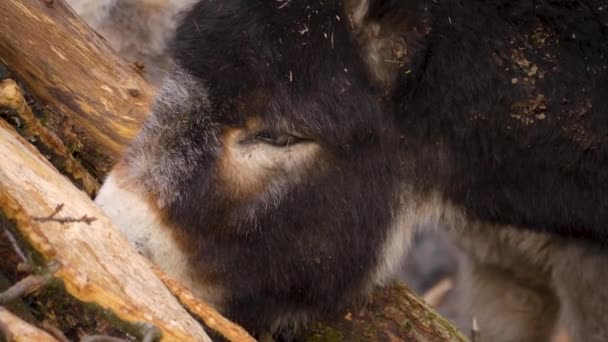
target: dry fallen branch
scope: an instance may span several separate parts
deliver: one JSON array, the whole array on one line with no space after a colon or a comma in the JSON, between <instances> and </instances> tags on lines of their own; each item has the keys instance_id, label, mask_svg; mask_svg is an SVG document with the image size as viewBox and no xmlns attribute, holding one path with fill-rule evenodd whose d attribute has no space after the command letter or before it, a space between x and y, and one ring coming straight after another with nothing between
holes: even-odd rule
<instances>
[{"instance_id":1,"label":"dry fallen branch","mask_svg":"<svg viewBox=\"0 0 608 342\"><path fill-rule=\"evenodd\" d=\"M82 342L128 342L123 339L119 338L116 338L104 335L89 335L91 336L87 336L79 341Z\"/></svg>"},{"instance_id":2,"label":"dry fallen branch","mask_svg":"<svg viewBox=\"0 0 608 342\"><path fill-rule=\"evenodd\" d=\"M29 342L33 341L40 342L57 342L59 341L46 332L29 324L2 307L0 307L0 330L8 342Z\"/></svg>"},{"instance_id":3,"label":"dry fallen branch","mask_svg":"<svg viewBox=\"0 0 608 342\"><path fill-rule=\"evenodd\" d=\"M449 278L444 278L423 294L422 298L429 306L434 307L438 307L448 293L453 287L453 281Z\"/></svg>"},{"instance_id":4,"label":"dry fallen branch","mask_svg":"<svg viewBox=\"0 0 608 342\"><path fill-rule=\"evenodd\" d=\"M47 273L40 275L30 275L16 283L8 289L0 294L0 304L4 305L9 303L30 292L32 292L49 283L53 279L51 274Z\"/></svg>"},{"instance_id":5,"label":"dry fallen branch","mask_svg":"<svg viewBox=\"0 0 608 342\"><path fill-rule=\"evenodd\" d=\"M88 173L72 155L61 139L58 138L56 134L43 126L36 118L32 110L27 104L22 91L19 87L13 80L8 79L0 82L0 108L4 107L12 110L18 117L22 123L25 129L25 135L39 142L46 151L53 156L52 160L55 166L66 174L77 184L82 184L81 188L91 196L92 196L98 191L99 185L95 179Z\"/></svg>"},{"instance_id":6,"label":"dry fallen branch","mask_svg":"<svg viewBox=\"0 0 608 342\"><path fill-rule=\"evenodd\" d=\"M325 340L331 336L333 340L344 341L423 341L442 342L446 341L455 342L467 341L466 337L446 320L440 316L412 291L404 285L395 283L383 289L378 289L374 294L373 300L361 310L354 310L336 319L318 324L303 334L304 340Z\"/></svg>"},{"instance_id":7,"label":"dry fallen branch","mask_svg":"<svg viewBox=\"0 0 608 342\"><path fill-rule=\"evenodd\" d=\"M218 332L224 337L230 341L247 342L255 341L245 330L220 315L217 311L207 304L195 298L193 294L188 290L175 281L170 278L156 266L151 266L156 275L190 312L199 318L210 328Z\"/></svg>"},{"instance_id":8,"label":"dry fallen branch","mask_svg":"<svg viewBox=\"0 0 608 342\"><path fill-rule=\"evenodd\" d=\"M471 336L471 342L477 342L479 339L479 328L477 320L474 316L472 319Z\"/></svg>"},{"instance_id":9,"label":"dry fallen branch","mask_svg":"<svg viewBox=\"0 0 608 342\"><path fill-rule=\"evenodd\" d=\"M220 315L214 310L207 305L197 301L194 298L187 290L181 288L174 282L165 277L162 280L171 285L171 288L178 294L180 299L192 305L190 308L199 315L209 327L219 332L232 341L254 341L243 329L235 325ZM19 143L26 145L27 143L18 137L7 124L0 122L0 127L6 130L0 134L7 133L8 139L14 139L14 141L3 141L1 134L0 137L0 157L4 160L11 161L12 168L4 169L0 170L0 175L3 179L0 183L0 207L5 207L5 203L1 201L4 194L4 186L11 183L14 188L8 187L9 191L19 192L23 191L25 194L17 194L24 200L33 193L27 193L27 189L20 189L17 185L19 176L15 170L23 166L23 162L19 162L10 158L9 152L2 149L10 149L10 152L19 152L19 147L33 153L35 150L26 146L18 146ZM56 239L60 238L69 229L74 225L84 225L89 226L93 225L93 229L100 229L93 224L99 216L94 217L86 214L79 218L72 218L64 203L55 206L48 215L33 215L29 214L29 223L39 225L46 224L51 224L64 227L59 229L64 229L54 233L45 225L44 233L48 234ZM26 292L30 292L32 287L43 285L53 278L48 274L43 275L32 275L19 282L5 292L0 294L0 303L15 299ZM87 239L85 248L89 250L94 248L98 249L102 246L94 242L98 239ZM157 306L163 304L151 304L151 302L161 299L163 299L156 295L146 299L149 305ZM115 265L110 265L104 264L103 267L106 271L110 268L123 267L126 262ZM125 254L129 254L123 250L119 252L115 250L112 254L105 255L105 258L116 258L116 253ZM44 246L49 254L52 247L53 241L44 241ZM93 271L98 278L113 276L110 274L103 274L103 271ZM45 205L50 207L53 196L44 196ZM36 184L36 178L28 178L28 182L33 183L40 187L46 186L42 183ZM87 265L81 265L78 269L78 273L87 273L86 270ZM51 178L48 174L54 171L50 169L41 174L46 178ZM56 256L65 263L71 263L60 255L50 254ZM48 165L41 156L37 156L38 161L44 165ZM22 209L15 213L4 213L10 218L14 215L18 215ZM68 211L67 216L58 217L59 213ZM69 246L55 246L59 249L64 249L69 250ZM92 282L84 285L88 287L92 287L96 285ZM149 334L141 334L145 336L155 336L153 331ZM39 236L26 235L28 237L38 239ZM99 261L100 256L96 256L91 259ZM145 296L145 293L137 293L138 297ZM78 276L85 276L86 279L90 277L85 274L78 274ZM41 170L41 165L38 165L34 170ZM4 178L4 173L10 173L15 172ZM106 304L96 299L97 304ZM37 190L35 198L41 195ZM144 316L150 313L142 312ZM70 185L63 185L68 189ZM29 209L34 206L28 204ZM104 295L99 293L94 296ZM89 338L95 339L96 335ZM146 263L146 267L152 266ZM86 243L82 240L81 245ZM111 232L118 235L118 232ZM87 238L87 236L82 236L82 238ZM71 264L80 264L75 262ZM130 276L136 276L135 273ZM77 192L74 188L72 191ZM58 178L62 179L58 174ZM60 271L54 273L60 273Z\"/></svg>"},{"instance_id":10,"label":"dry fallen branch","mask_svg":"<svg viewBox=\"0 0 608 342\"><path fill-rule=\"evenodd\" d=\"M14 236L7 228L3 227L3 232L6 239L10 244L18 258L20 259L21 263L25 263L28 259L22 249L18 244L15 237Z\"/></svg>"},{"instance_id":11,"label":"dry fallen branch","mask_svg":"<svg viewBox=\"0 0 608 342\"><path fill-rule=\"evenodd\" d=\"M150 322L162 331L164 338L171 340L209 340L200 325L186 312L152 272L147 261L133 250L129 244L93 202L56 171L49 162L7 124L0 120L0 158L3 162L0 168L0 208L4 216L14 223L18 232L44 260L57 260L62 264L52 275L62 281L67 291L74 297L84 302L92 302L108 309L120 319L126 322ZM85 222L73 222L68 225L53 221L43 222L35 219L56 211L56 203L67 203L61 210L66 217L94 217L98 219L89 225Z\"/></svg>"},{"instance_id":12,"label":"dry fallen branch","mask_svg":"<svg viewBox=\"0 0 608 342\"><path fill-rule=\"evenodd\" d=\"M49 333L60 342L70 342L63 332L49 322L49 321L45 320L44 322L43 320L41 327L46 331Z\"/></svg>"},{"instance_id":13,"label":"dry fallen branch","mask_svg":"<svg viewBox=\"0 0 608 342\"><path fill-rule=\"evenodd\" d=\"M67 217L56 217L56 215L60 213L64 206L64 202L56 206L54 211L50 215L43 217L31 217L35 220L39 222L55 222L64 224L68 223L72 223L81 222L90 225L98 218L90 217L85 214L81 218Z\"/></svg>"},{"instance_id":14,"label":"dry fallen branch","mask_svg":"<svg viewBox=\"0 0 608 342\"><path fill-rule=\"evenodd\" d=\"M81 155L95 170L98 177L109 171L113 160L119 155L126 144L134 135L146 114L154 92L152 88L134 68L115 55L103 40L75 15L64 1L56 0L49 4L39 0L1 0L0 5L0 61L6 65L49 110L49 122L64 141L78 139L67 144L74 146L83 145ZM65 129L73 124L75 129Z\"/></svg>"},{"instance_id":15,"label":"dry fallen branch","mask_svg":"<svg viewBox=\"0 0 608 342\"><path fill-rule=\"evenodd\" d=\"M153 342L161 337L160 331L153 326L145 323L142 327L142 336L141 342ZM129 342L123 339L105 335L90 335L82 338L80 342Z\"/></svg>"}]
</instances>

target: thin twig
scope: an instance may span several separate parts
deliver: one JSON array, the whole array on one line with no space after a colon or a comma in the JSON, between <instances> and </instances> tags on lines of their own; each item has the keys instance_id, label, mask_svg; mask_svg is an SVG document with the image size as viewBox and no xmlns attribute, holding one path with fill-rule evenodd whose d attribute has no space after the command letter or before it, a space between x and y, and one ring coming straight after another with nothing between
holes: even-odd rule
<instances>
[{"instance_id":1,"label":"thin twig","mask_svg":"<svg viewBox=\"0 0 608 342\"><path fill-rule=\"evenodd\" d=\"M279 9L281 9L288 5L291 1L292 0L288 0L284 2L277 7Z\"/></svg>"},{"instance_id":2,"label":"thin twig","mask_svg":"<svg viewBox=\"0 0 608 342\"><path fill-rule=\"evenodd\" d=\"M82 342L128 342L127 340L115 337L103 335L90 335L84 337L79 341Z\"/></svg>"},{"instance_id":3,"label":"thin twig","mask_svg":"<svg viewBox=\"0 0 608 342\"><path fill-rule=\"evenodd\" d=\"M59 269L60 265L59 261L52 260L46 266L42 274L29 275L16 283L6 290L0 293L0 304L6 304L24 295L32 292L49 283L53 278L52 274Z\"/></svg>"},{"instance_id":4,"label":"thin twig","mask_svg":"<svg viewBox=\"0 0 608 342\"><path fill-rule=\"evenodd\" d=\"M31 259L29 259L24 262L21 262L17 264L17 269L19 272L30 273L34 272L36 266L33 264Z\"/></svg>"},{"instance_id":5,"label":"thin twig","mask_svg":"<svg viewBox=\"0 0 608 342\"><path fill-rule=\"evenodd\" d=\"M203 321L207 327L219 333L229 341L237 342L255 342L255 339L250 335L241 327L227 319L207 304L199 300L188 290L174 280L170 278L159 268L155 265L151 265L152 269L157 276L188 310Z\"/></svg>"},{"instance_id":6,"label":"thin twig","mask_svg":"<svg viewBox=\"0 0 608 342\"><path fill-rule=\"evenodd\" d=\"M57 218L56 215L63 209L64 205L63 203L57 205L54 211L49 215L45 217L31 217L35 220L39 222L56 222L64 224L69 223L78 223L78 222L87 224L88 225L92 225L90 224L98 219L96 218L87 216L86 214L79 218L67 217L63 217Z\"/></svg>"},{"instance_id":7,"label":"thin twig","mask_svg":"<svg viewBox=\"0 0 608 342\"><path fill-rule=\"evenodd\" d=\"M446 296L453 287L453 281L448 277L441 280L430 289L423 294L422 299L428 304L432 307L438 307L442 302Z\"/></svg>"},{"instance_id":8,"label":"thin twig","mask_svg":"<svg viewBox=\"0 0 608 342\"><path fill-rule=\"evenodd\" d=\"M140 324L140 330L141 328L143 339L142 337L142 342L152 342L160 338L162 334L160 330L155 326L149 323L145 322Z\"/></svg>"},{"instance_id":9,"label":"thin twig","mask_svg":"<svg viewBox=\"0 0 608 342\"><path fill-rule=\"evenodd\" d=\"M52 213L45 218L47 219L51 219L53 218L63 209L64 205L63 203L59 204L58 204Z\"/></svg>"},{"instance_id":10,"label":"thin twig","mask_svg":"<svg viewBox=\"0 0 608 342\"><path fill-rule=\"evenodd\" d=\"M479 328L477 320L474 316L472 319L471 338L471 342L477 342L479 339Z\"/></svg>"},{"instance_id":11,"label":"thin twig","mask_svg":"<svg viewBox=\"0 0 608 342\"><path fill-rule=\"evenodd\" d=\"M18 244L16 239L12 233L7 229L9 228L4 227L4 234L8 240L11 244L15 252L23 262L27 262L29 260L28 259Z\"/></svg>"},{"instance_id":12,"label":"thin twig","mask_svg":"<svg viewBox=\"0 0 608 342\"><path fill-rule=\"evenodd\" d=\"M47 273L40 275L30 275L16 283L8 289L0 294L0 304L6 304L11 302L18 298L39 288L49 283L53 278L51 274Z\"/></svg>"},{"instance_id":13,"label":"thin twig","mask_svg":"<svg viewBox=\"0 0 608 342\"><path fill-rule=\"evenodd\" d=\"M61 330L56 327L46 320L45 319L42 323L42 328L49 333L54 337L61 342L70 342L70 341Z\"/></svg>"}]
</instances>

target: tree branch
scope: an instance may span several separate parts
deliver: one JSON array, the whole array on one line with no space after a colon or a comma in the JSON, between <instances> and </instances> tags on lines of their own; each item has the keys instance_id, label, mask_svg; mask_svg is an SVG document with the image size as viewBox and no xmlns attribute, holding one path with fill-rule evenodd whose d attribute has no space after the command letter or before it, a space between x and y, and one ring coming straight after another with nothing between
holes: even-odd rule
<instances>
[{"instance_id":1,"label":"tree branch","mask_svg":"<svg viewBox=\"0 0 608 342\"><path fill-rule=\"evenodd\" d=\"M138 254L86 194L78 190L64 177L55 170L49 162L2 120L0 120L0 159L2 163L0 170L0 208L6 218L15 223L17 232L44 261L57 260L61 265L51 274L57 279L61 280L69 293L80 301L94 303L109 310L125 322L150 322L161 330L164 337L170 340L209 340L200 326L181 306L155 275L151 269L148 261ZM78 221L68 222L48 221L36 219L56 212L56 203L67 203L60 211L67 217L93 217L97 219L91 223Z\"/></svg>"},{"instance_id":2,"label":"tree branch","mask_svg":"<svg viewBox=\"0 0 608 342\"><path fill-rule=\"evenodd\" d=\"M153 89L137 71L135 67L126 63L112 52L103 39L81 21L64 1L59 0L47 2L39 0L1 0L0 5L0 59L37 97L49 111L49 123L70 147L79 150L82 157L93 169L97 176L101 176L109 171L113 162L121 153L125 145L132 139L145 116L154 93Z\"/></svg>"},{"instance_id":3,"label":"tree branch","mask_svg":"<svg viewBox=\"0 0 608 342\"><path fill-rule=\"evenodd\" d=\"M31 341L44 342L58 342L55 338L46 332L29 324L13 314L3 307L0 307L0 330L9 342L27 342Z\"/></svg>"},{"instance_id":4,"label":"tree branch","mask_svg":"<svg viewBox=\"0 0 608 342\"><path fill-rule=\"evenodd\" d=\"M35 140L39 149L44 149L51 157L55 166L69 176L75 184L79 184L79 187L92 197L98 190L99 184L82 166L72 155L61 139L53 132L42 125L36 118L31 108L29 107L21 89L13 80L7 79L0 83L0 108L4 107L13 111L15 115L19 118L21 126L25 128L24 134L31 140Z\"/></svg>"}]
</instances>

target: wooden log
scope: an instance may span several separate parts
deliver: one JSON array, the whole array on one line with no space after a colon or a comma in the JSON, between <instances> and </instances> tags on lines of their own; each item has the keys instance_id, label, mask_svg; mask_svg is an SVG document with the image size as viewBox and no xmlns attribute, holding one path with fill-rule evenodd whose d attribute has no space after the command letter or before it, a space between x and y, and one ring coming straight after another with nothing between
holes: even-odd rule
<instances>
[{"instance_id":1,"label":"wooden log","mask_svg":"<svg viewBox=\"0 0 608 342\"><path fill-rule=\"evenodd\" d=\"M45 331L33 326L19 318L3 307L0 307L0 330L6 338L6 342L28 342L32 341L43 342L60 342Z\"/></svg>"},{"instance_id":2,"label":"wooden log","mask_svg":"<svg viewBox=\"0 0 608 342\"><path fill-rule=\"evenodd\" d=\"M148 261L132 249L128 242L103 213L84 193L78 190L29 144L4 122L0 119L0 159L2 163L0 170L0 207L5 217L14 222L20 235L46 260L57 260L61 265L52 275L62 281L69 293L83 302L91 302L108 309L125 322L148 322L159 328L167 340L210 341L201 326L189 315L155 275Z\"/></svg>"},{"instance_id":3,"label":"wooden log","mask_svg":"<svg viewBox=\"0 0 608 342\"><path fill-rule=\"evenodd\" d=\"M134 137L140 124L145 117L155 91L137 71L135 67L126 63L109 48L105 41L80 20L63 0L1 0L0 5L0 61L6 65L49 110L50 122L56 122L57 133L65 140L78 140L67 142L70 146L83 149L79 153L94 170L97 177L107 173L114 161L121 153L125 145ZM64 129L73 125L72 129Z\"/></svg>"},{"instance_id":4,"label":"wooden log","mask_svg":"<svg viewBox=\"0 0 608 342\"><path fill-rule=\"evenodd\" d=\"M191 313L202 320L206 326L212 329L230 341L251 342L255 341L243 328L233 323L226 318L222 316L213 308L209 305L199 300L188 290L174 280L170 278L161 270L156 265L151 267L157 276Z\"/></svg>"},{"instance_id":5,"label":"wooden log","mask_svg":"<svg viewBox=\"0 0 608 342\"><path fill-rule=\"evenodd\" d=\"M350 311L337 318L318 323L302 334L302 338L307 341L413 341L436 342L464 342L468 339L456 328L438 314L410 289L396 282L384 288L376 290L372 300L364 308Z\"/></svg>"},{"instance_id":6,"label":"wooden log","mask_svg":"<svg viewBox=\"0 0 608 342\"><path fill-rule=\"evenodd\" d=\"M17 84L10 78L0 82L0 108L4 107L13 110L22 123L25 135L34 140L43 148L51 157L53 164L60 170L61 170L76 184L92 198L99 188L98 183L82 166L72 155L61 139L53 132L44 127L36 118L30 107L27 104L23 93Z\"/></svg>"}]
</instances>

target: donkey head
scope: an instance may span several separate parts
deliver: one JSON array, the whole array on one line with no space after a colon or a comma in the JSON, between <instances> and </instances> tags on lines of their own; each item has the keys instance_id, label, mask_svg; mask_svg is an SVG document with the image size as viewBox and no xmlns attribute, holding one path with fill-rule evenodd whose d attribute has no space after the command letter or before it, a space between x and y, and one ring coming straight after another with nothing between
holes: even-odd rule
<instances>
[{"instance_id":1,"label":"donkey head","mask_svg":"<svg viewBox=\"0 0 608 342\"><path fill-rule=\"evenodd\" d=\"M199 2L183 19L173 44L175 66L165 78L146 124L110 175L96 200L139 249L162 268L233 319L252 331L300 320L342 307L386 277L403 250L406 237L394 240L400 206L398 146L399 138L392 116L381 109L379 79L357 27L368 4L364 1L341 2L224 0Z\"/></svg>"}]
</instances>

